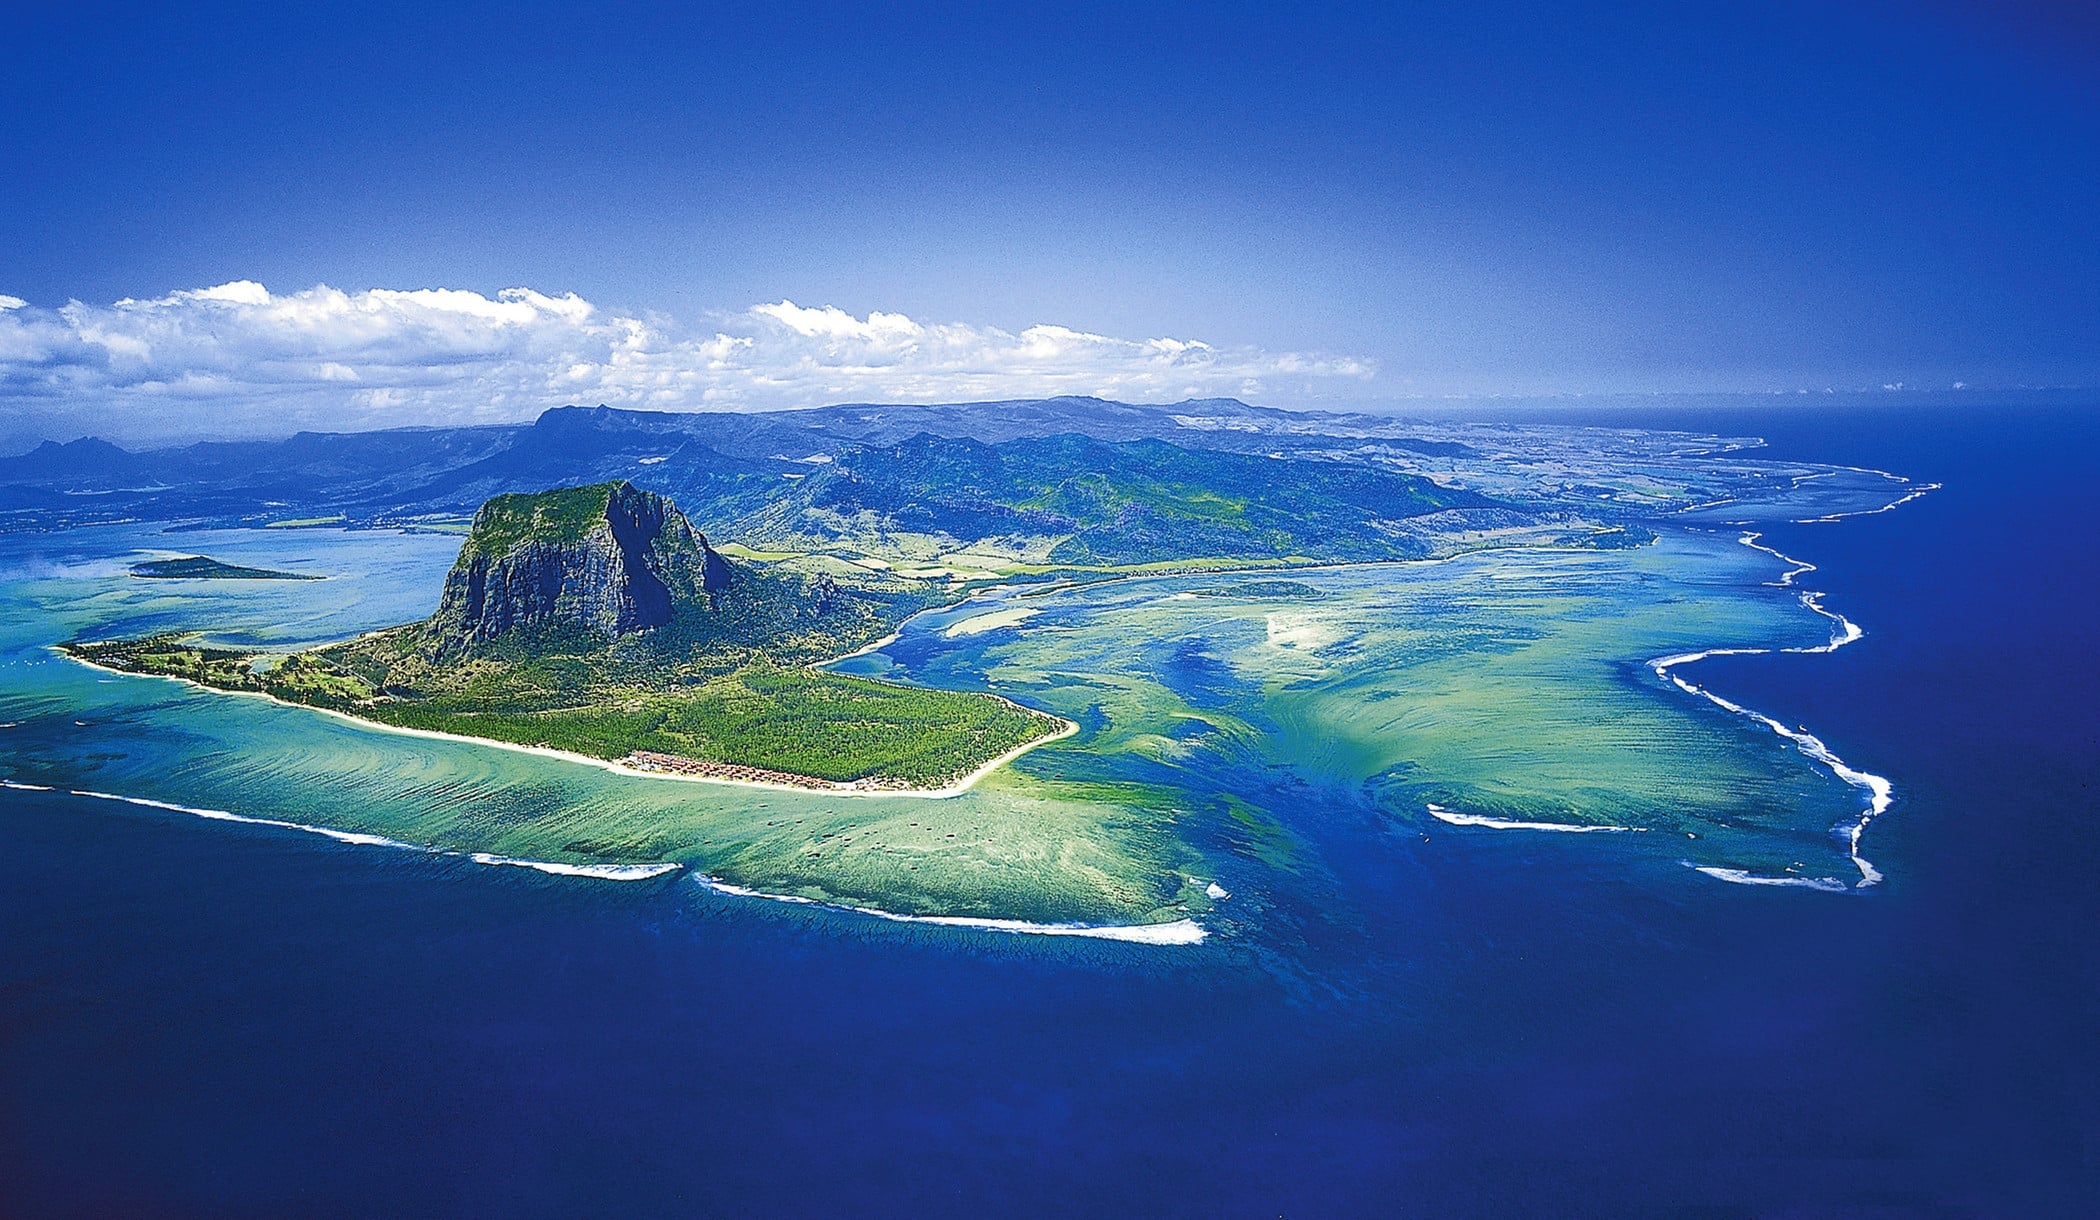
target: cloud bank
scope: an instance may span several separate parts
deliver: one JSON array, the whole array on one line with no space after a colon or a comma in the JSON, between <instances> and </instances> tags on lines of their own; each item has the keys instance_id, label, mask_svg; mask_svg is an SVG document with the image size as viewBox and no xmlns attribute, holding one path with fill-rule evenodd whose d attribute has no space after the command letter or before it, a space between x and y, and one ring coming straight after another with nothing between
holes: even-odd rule
<instances>
[{"instance_id":1,"label":"cloud bank","mask_svg":"<svg viewBox=\"0 0 2100 1220\"><path fill-rule=\"evenodd\" d=\"M282 295L248 280L147 299L46 309L0 295L0 408L6 436L74 427L134 438L511 421L566 402L683 410L801 407L841 401L952 401L1082 394L1153 402L1222 393L1288 399L1330 396L1329 386L1372 378L1372 363L1340 356L1222 347L1180 338L1122 339L1044 324L1012 332L989 326L927 323L879 310L861 318L833 307L807 308L785 300L714 317L703 327L603 310L580 297L513 288L489 295L454 289L341 291L324 285Z\"/></svg>"}]
</instances>

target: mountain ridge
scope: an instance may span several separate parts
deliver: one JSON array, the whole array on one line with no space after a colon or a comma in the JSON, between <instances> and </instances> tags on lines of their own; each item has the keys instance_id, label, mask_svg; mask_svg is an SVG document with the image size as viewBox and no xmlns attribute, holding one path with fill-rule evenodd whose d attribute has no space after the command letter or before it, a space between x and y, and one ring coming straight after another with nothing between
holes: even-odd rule
<instances>
[{"instance_id":1,"label":"mountain ridge","mask_svg":"<svg viewBox=\"0 0 2100 1220\"><path fill-rule=\"evenodd\" d=\"M445 584L438 609L427 626L443 651L459 651L510 632L579 629L618 637L667 625L682 608L707 604L732 585L732 567L667 499L623 481L499 496L483 504Z\"/></svg>"},{"instance_id":2,"label":"mountain ridge","mask_svg":"<svg viewBox=\"0 0 2100 1220\"><path fill-rule=\"evenodd\" d=\"M0 530L59 513L69 525L139 517L257 524L335 516L359 523L458 520L494 495L623 478L692 506L721 495L738 480L808 472L811 458L834 457L850 448L895 444L920 433L992 443L1073 431L1107 440L1161 439L1190 448L1251 452L1332 445L1317 427L1380 434L1386 444L1428 452L1449 444L1407 437L1399 420L1258 408L1233 399L1195 399L1163 406L1080 397L942 404L846 404L773 412L666 412L572 405L550 408L529 423L399 428L337 433L303 432L275 440L210 441L133 451L91 437L0 458Z\"/></svg>"}]
</instances>

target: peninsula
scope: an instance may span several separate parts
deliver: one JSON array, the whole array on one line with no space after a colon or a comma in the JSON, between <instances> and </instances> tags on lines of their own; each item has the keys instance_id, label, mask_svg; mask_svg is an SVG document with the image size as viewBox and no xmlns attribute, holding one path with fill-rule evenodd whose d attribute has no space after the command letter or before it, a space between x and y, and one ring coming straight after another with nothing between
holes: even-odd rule
<instances>
[{"instance_id":1,"label":"peninsula","mask_svg":"<svg viewBox=\"0 0 2100 1220\"><path fill-rule=\"evenodd\" d=\"M222 690L256 692L393 726L571 753L660 774L838 790L945 790L1036 742L1071 731L1067 722L992 695L896 685L812 668L887 635L908 615L960 596L948 589L886 577L739 562L718 552L670 500L622 481L495 497L479 509L431 618L329 646L279 656L209 647L188 636L66 644L69 655L110 669L180 678Z\"/></svg>"}]
</instances>

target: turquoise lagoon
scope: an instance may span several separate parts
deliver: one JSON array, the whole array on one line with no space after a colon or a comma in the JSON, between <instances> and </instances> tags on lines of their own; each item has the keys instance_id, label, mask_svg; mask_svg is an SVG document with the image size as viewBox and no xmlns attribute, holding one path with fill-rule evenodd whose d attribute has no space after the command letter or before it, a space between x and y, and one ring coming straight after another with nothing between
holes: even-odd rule
<instances>
[{"instance_id":1,"label":"turquoise lagoon","mask_svg":"<svg viewBox=\"0 0 2100 1220\"><path fill-rule=\"evenodd\" d=\"M174 818L196 811L341 832L374 846L480 854L481 860L673 885L689 873L720 889L941 919L1182 928L1166 940L1244 931L1271 895L1322 872L1314 810L1352 809L1401 833L1527 836L1583 829L1592 851L1714 870L1712 876L1840 887L1860 880L1849 837L1869 795L1807 749L1799 726L1773 726L1671 682L1699 680L1695 663L1661 674L1652 661L1716 649L1826 648L1841 628L1786 579L1796 566L1725 531L1669 529L1656 544L1630 550L1497 550L1436 562L1132 579L1058 588L1008 586L913 620L883 649L837 663L840 670L958 689L990 690L1079 722L1079 735L1031 752L959 797L839 796L648 778L516 750L391 732L310 710L85 667L50 650L56 641L199 629L227 646L285 650L422 617L435 603L457 536L321 529L180 532L139 525L0 539L0 774L8 783L122 797L88 806L114 815ZM129 562L170 552L328 576L316 582L139 581L124 574ZM995 627L952 629L992 613Z\"/></svg>"}]
</instances>

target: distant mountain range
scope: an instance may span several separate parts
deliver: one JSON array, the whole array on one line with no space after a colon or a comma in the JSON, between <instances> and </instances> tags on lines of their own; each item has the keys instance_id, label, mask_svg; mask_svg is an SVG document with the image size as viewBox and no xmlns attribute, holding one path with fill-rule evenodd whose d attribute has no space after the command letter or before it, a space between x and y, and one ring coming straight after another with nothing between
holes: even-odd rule
<instances>
[{"instance_id":1,"label":"distant mountain range","mask_svg":"<svg viewBox=\"0 0 2100 1220\"><path fill-rule=\"evenodd\" d=\"M921 433L894 444L853 448L824 462L786 488L745 479L703 508L723 536L748 544L812 551L906 535L1030 551L1049 564L1128 565L1204 556L1237 559L1388 559L1424 555L1428 544L1407 528L1416 519L1461 511L1507 519L1509 507L1468 491L1440 486L1429 479L1357 463L1315 458L1297 460L1182 446L1154 439L1110 441L1068 432L993 443Z\"/></svg>"},{"instance_id":2,"label":"distant mountain range","mask_svg":"<svg viewBox=\"0 0 2100 1220\"><path fill-rule=\"evenodd\" d=\"M1411 437L1391 418L1275 410L1228 399L1193 400L1168 406L1132 405L1090 397L933 405L846 404L801 411L750 413L673 413L570 406L548 410L531 424L399 429L353 433L301 433L281 440L216 442L134 452L96 438L44 443L28 453L0 459L0 528L48 528L130 518L205 520L262 524L328 518L367 523L464 518L494 495L625 479L642 488L677 497L701 526L713 526L702 506L786 476L819 472L831 460L924 437L995 445L1068 433L1103 441L1161 440L1181 449L1259 454L1325 449L1340 435L1378 437L1382 445L1424 453L1464 453L1465 445Z\"/></svg>"}]
</instances>

